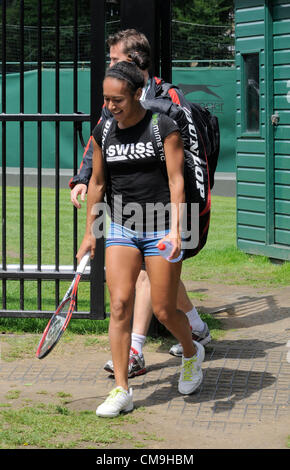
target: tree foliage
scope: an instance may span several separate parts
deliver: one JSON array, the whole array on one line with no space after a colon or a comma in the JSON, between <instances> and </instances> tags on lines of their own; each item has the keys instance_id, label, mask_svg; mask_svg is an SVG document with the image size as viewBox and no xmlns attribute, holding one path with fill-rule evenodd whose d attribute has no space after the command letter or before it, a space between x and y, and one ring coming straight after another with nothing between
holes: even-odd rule
<instances>
[{"instance_id":1,"label":"tree foliage","mask_svg":"<svg viewBox=\"0 0 290 470\"><path fill-rule=\"evenodd\" d=\"M56 23L56 0L46 0L41 2L41 21L44 26L54 26ZM36 26L38 23L38 8L39 0L26 0L24 3L24 21L26 26ZM73 25L73 18L74 14L73 9L73 2L61 1L59 3L61 25L65 26L65 25L69 26ZM20 18L20 0L13 0L8 3L7 12L7 24L19 24ZM81 25L85 20L86 24L90 18L89 14L90 10L90 0L78 0L78 21Z\"/></svg>"},{"instance_id":2,"label":"tree foliage","mask_svg":"<svg viewBox=\"0 0 290 470\"><path fill-rule=\"evenodd\" d=\"M232 59L233 39L232 22L233 18L234 0L173 0L173 23L172 34L173 42L172 46L173 58L177 60L192 60L192 63L198 63L202 60L205 63L220 63L225 60Z\"/></svg>"},{"instance_id":3,"label":"tree foliage","mask_svg":"<svg viewBox=\"0 0 290 470\"><path fill-rule=\"evenodd\" d=\"M172 0L173 17L177 20L201 24L216 25L222 25L230 23L234 8L234 0ZM42 18L43 25L48 26L53 26L55 22L56 0L46 0L41 2ZM30 26L37 25L38 15L38 0L27 0L24 2L25 12L25 23ZM73 25L73 15L74 1L69 1L59 0L61 23L63 25ZM19 16L20 0L7 0L7 24L19 24ZM90 0L78 0L78 18L79 24L90 24ZM107 7L108 16L114 4L113 5ZM114 7L118 11L118 2Z\"/></svg>"},{"instance_id":4,"label":"tree foliage","mask_svg":"<svg viewBox=\"0 0 290 470\"><path fill-rule=\"evenodd\" d=\"M207 25L226 25L230 24L233 16L234 6L234 0L173 0L173 15L175 20Z\"/></svg>"}]
</instances>

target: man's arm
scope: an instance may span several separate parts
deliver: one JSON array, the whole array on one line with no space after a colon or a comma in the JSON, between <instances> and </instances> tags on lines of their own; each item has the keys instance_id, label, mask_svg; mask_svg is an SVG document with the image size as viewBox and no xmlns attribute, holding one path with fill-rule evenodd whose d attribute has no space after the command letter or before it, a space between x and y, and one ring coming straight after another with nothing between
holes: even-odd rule
<instances>
[{"instance_id":1,"label":"man's arm","mask_svg":"<svg viewBox=\"0 0 290 470\"><path fill-rule=\"evenodd\" d=\"M86 195L90 178L92 173L92 159L93 151L92 136L90 138L85 151L82 163L81 164L79 173L70 180L69 185L71 189L71 193L70 195L72 204L78 209L80 209L81 205L78 200L78 196L80 195L81 201L84 202Z\"/></svg>"},{"instance_id":2,"label":"man's arm","mask_svg":"<svg viewBox=\"0 0 290 470\"><path fill-rule=\"evenodd\" d=\"M88 186L89 182L92 172L92 158L94 149L92 141L92 135L88 142L84 152L83 157L78 174L71 179L68 186L72 189L78 184L84 184ZM101 116L98 123L106 120L111 117L111 113L110 113L105 106L102 110Z\"/></svg>"},{"instance_id":3,"label":"man's arm","mask_svg":"<svg viewBox=\"0 0 290 470\"><path fill-rule=\"evenodd\" d=\"M69 182L69 186L72 190L77 184L85 184L87 187L92 173L92 161L93 151L92 136L91 136L88 142L84 152L83 157L78 174L73 177Z\"/></svg>"},{"instance_id":4,"label":"man's arm","mask_svg":"<svg viewBox=\"0 0 290 470\"><path fill-rule=\"evenodd\" d=\"M90 179L88 187L87 206L86 231L82 242L77 254L78 261L80 261L82 257L87 251L91 251L91 258L94 258L95 251L96 239L92 231L92 225L97 217L98 211L96 205L99 203L103 202L106 185L104 167L104 163L101 149L92 136L92 142L94 150L93 155L93 166L92 175Z\"/></svg>"},{"instance_id":5,"label":"man's arm","mask_svg":"<svg viewBox=\"0 0 290 470\"><path fill-rule=\"evenodd\" d=\"M79 209L82 207L78 200L78 196L80 195L81 201L85 201L85 197L86 195L89 182L92 172L92 163L93 149L92 136L91 136L85 150L78 174L71 178L69 185L71 189L71 201L74 206ZM103 107L101 117L99 122L104 121L111 117L111 113L107 109L106 107Z\"/></svg>"}]
</instances>

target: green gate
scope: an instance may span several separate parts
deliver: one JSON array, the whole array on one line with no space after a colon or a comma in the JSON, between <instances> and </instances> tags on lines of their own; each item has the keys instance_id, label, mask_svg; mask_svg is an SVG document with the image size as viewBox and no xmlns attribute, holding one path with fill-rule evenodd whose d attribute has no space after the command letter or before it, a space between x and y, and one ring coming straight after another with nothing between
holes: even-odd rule
<instances>
[{"instance_id":1,"label":"green gate","mask_svg":"<svg viewBox=\"0 0 290 470\"><path fill-rule=\"evenodd\" d=\"M237 92L237 118L236 122L237 132L236 160L237 170L237 243L239 248L249 253L260 254L279 259L290 260L290 92L290 67L289 63L290 27L290 1L280 0L235 0L236 40Z\"/></svg>"}]
</instances>

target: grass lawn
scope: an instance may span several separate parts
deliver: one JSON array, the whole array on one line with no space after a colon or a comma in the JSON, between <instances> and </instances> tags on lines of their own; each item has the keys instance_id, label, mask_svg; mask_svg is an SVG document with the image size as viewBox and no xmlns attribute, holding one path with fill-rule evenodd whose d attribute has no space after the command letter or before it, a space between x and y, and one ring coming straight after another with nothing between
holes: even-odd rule
<instances>
[{"instance_id":1,"label":"grass lawn","mask_svg":"<svg viewBox=\"0 0 290 470\"><path fill-rule=\"evenodd\" d=\"M95 411L87 410L79 411L71 410L65 405L70 398L67 393L60 392L52 394L44 390L38 392L40 399L35 399L33 404L26 399L21 400L21 390L12 390L4 396L4 400L0 405L0 449L27 448L38 449L104 449L109 446L120 446L138 448L142 448L156 441L162 442L162 438L153 433L147 433L137 426L141 418L142 408L135 410L134 415L122 415L112 419L104 419L96 417ZM41 396L50 396L51 403L41 402ZM13 400L22 403L17 406L12 405Z\"/></svg>"},{"instance_id":2,"label":"grass lawn","mask_svg":"<svg viewBox=\"0 0 290 470\"><path fill-rule=\"evenodd\" d=\"M249 285L255 287L278 287L290 285L290 263L274 264L266 257L262 256L250 255L239 250L236 245L236 198L216 196L212 198L212 206L211 221L207 243L203 250L195 257L185 261L183 264L183 271L182 275L184 280L194 280L199 281L206 280L210 282L217 283L241 285Z\"/></svg>"},{"instance_id":3,"label":"grass lawn","mask_svg":"<svg viewBox=\"0 0 290 470\"><path fill-rule=\"evenodd\" d=\"M91 448L95 442L99 445L105 445L116 442L122 442L124 439L129 440L133 438L131 434L120 429L121 422L110 423L110 426L100 420L96 421L96 414L92 411L71 412L64 406L51 404L47 405L41 403L35 406L24 406L19 409L11 409L3 403L0 412L2 427L0 430L0 448L19 448L23 447L42 448Z\"/></svg>"}]
</instances>

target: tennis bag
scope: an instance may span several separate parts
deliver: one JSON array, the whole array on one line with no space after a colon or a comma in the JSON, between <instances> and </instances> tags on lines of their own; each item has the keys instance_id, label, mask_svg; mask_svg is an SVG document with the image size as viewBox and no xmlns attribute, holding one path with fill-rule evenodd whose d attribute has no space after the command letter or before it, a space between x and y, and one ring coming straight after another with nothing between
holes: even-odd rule
<instances>
[{"instance_id":1,"label":"tennis bag","mask_svg":"<svg viewBox=\"0 0 290 470\"><path fill-rule=\"evenodd\" d=\"M205 150L208 163L209 176L210 180L210 187L212 190L214 183L214 175L216 170L220 148L220 132L218 118L209 111L207 107L202 107L196 103L188 102L180 92L179 88L169 83L160 81L161 94L154 96L159 99L164 98L168 99L169 97L172 102L190 111L195 125L200 133L200 138L202 139ZM172 107L170 111L172 117L174 120L174 111ZM184 137L186 137L186 129L184 129Z\"/></svg>"},{"instance_id":2,"label":"tennis bag","mask_svg":"<svg viewBox=\"0 0 290 470\"><path fill-rule=\"evenodd\" d=\"M155 149L155 154L159 157L161 165L166 172L165 156L158 125L159 114L166 114L178 124L184 144L184 174L186 205L186 230L184 259L196 256L206 244L209 229L211 205L211 190L214 184L214 176L218 159L220 144L220 136L217 118L206 109L188 102L182 106L173 103L171 99L166 97L159 97L152 100L147 100L141 103L146 109L150 109L153 113L151 124L152 141ZM197 205L192 213L192 203ZM198 217L195 216L198 208Z\"/></svg>"}]
</instances>

